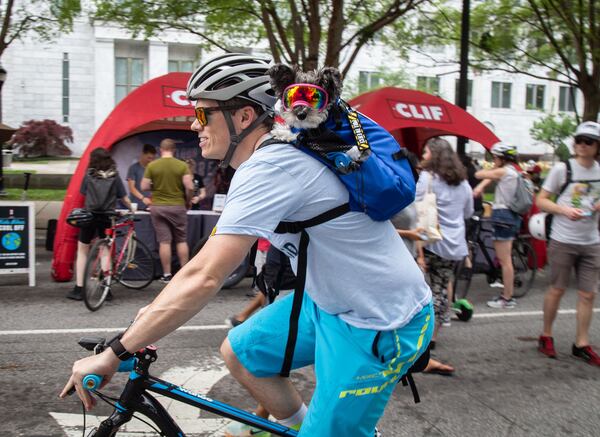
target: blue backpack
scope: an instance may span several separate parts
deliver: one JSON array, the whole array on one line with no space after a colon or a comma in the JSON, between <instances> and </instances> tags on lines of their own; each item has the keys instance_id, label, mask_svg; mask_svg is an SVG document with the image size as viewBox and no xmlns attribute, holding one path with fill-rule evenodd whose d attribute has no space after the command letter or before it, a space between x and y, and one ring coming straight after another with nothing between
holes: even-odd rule
<instances>
[{"instance_id":1,"label":"blue backpack","mask_svg":"<svg viewBox=\"0 0 600 437\"><path fill-rule=\"evenodd\" d=\"M413 165L409 161L407 151L382 127L367 117L351 108L347 103L340 99L326 122L313 129L293 130L298 136L296 142L297 147L320 161L335 173L344 184L350 193L350 211L359 211L368 214L373 220L384 221L389 219L414 201L417 175Z\"/></svg>"}]
</instances>

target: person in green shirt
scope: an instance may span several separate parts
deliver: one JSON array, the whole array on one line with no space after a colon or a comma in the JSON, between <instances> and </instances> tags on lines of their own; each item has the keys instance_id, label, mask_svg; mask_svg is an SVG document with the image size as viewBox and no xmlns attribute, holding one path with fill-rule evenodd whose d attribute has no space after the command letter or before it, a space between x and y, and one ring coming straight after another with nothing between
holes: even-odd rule
<instances>
[{"instance_id":1,"label":"person in green shirt","mask_svg":"<svg viewBox=\"0 0 600 437\"><path fill-rule=\"evenodd\" d=\"M161 158L147 165L141 184L142 190L151 191L152 197L151 217L159 247L159 255L163 272L161 281L167 283L171 278L171 243L175 241L177 254L181 266L185 265L189 259L189 250L186 233L187 229L187 205L194 189L192 176L186 163L174 157L176 146L175 140L167 138L161 141L160 146Z\"/></svg>"}]
</instances>

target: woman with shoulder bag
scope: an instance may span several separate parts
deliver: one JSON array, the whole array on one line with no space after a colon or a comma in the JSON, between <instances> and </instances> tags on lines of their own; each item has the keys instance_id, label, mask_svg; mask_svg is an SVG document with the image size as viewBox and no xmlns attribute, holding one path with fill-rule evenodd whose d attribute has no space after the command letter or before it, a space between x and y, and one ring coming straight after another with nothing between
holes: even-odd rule
<instances>
[{"instance_id":1,"label":"woman with shoulder bag","mask_svg":"<svg viewBox=\"0 0 600 437\"><path fill-rule=\"evenodd\" d=\"M417 202L425 198L427 193L435 194L435 203L441 240L437 241L425 246L424 259L429 276L434 302L436 321L436 327L433 338L435 339L442 323L449 323L449 313L447 287L451 279L456 263L464 258L468 253L465 235L465 220L473 214L473 201L472 190L466 179L466 170L458 156L446 140L439 138L432 138L425 145L421 166L422 168L416 190L416 198ZM422 258L418 264L422 264Z\"/></svg>"}]
</instances>

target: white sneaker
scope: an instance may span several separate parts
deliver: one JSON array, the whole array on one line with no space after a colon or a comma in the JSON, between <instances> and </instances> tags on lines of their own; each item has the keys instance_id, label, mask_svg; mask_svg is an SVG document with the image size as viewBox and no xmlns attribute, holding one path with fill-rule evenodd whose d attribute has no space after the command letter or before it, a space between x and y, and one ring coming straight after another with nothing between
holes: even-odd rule
<instances>
[{"instance_id":1,"label":"white sneaker","mask_svg":"<svg viewBox=\"0 0 600 437\"><path fill-rule=\"evenodd\" d=\"M232 421L226 428L224 436L227 437L271 437L271 433L257 429L245 424L238 422Z\"/></svg>"},{"instance_id":2,"label":"white sneaker","mask_svg":"<svg viewBox=\"0 0 600 437\"><path fill-rule=\"evenodd\" d=\"M493 308L498 308L502 309L507 308L512 308L516 307L517 303L515 299L513 298L512 298L508 300L506 299L501 295L494 299L487 302L487 306Z\"/></svg>"},{"instance_id":3,"label":"white sneaker","mask_svg":"<svg viewBox=\"0 0 600 437\"><path fill-rule=\"evenodd\" d=\"M490 284L489 285L490 287L495 288L504 288L504 286L502 282L498 280L497 280Z\"/></svg>"}]
</instances>

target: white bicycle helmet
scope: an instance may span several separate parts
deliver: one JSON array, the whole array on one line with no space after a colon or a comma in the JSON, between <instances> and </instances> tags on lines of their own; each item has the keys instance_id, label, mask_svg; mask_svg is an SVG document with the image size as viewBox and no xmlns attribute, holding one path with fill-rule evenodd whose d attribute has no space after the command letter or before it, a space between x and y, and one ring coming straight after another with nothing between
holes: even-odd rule
<instances>
[{"instance_id":1,"label":"white bicycle helmet","mask_svg":"<svg viewBox=\"0 0 600 437\"><path fill-rule=\"evenodd\" d=\"M241 98L260 106L264 112L249 126L237 135L229 111L223 111L230 135L230 145L224 158L218 166L225 169L229 164L237 146L247 135L255 129L266 119L274 116L274 106L276 99L270 85L270 79L266 72L269 68L270 60L242 53L229 53L212 58L196 69L188 81L187 90L187 96L189 100L207 99L214 100L221 106L225 106L225 102L233 98Z\"/></svg>"},{"instance_id":2,"label":"white bicycle helmet","mask_svg":"<svg viewBox=\"0 0 600 437\"><path fill-rule=\"evenodd\" d=\"M546 226L546 222L548 214L544 212L540 212L542 213L537 213L531 216L528 223L528 228L530 233L533 238L540 240L547 240Z\"/></svg>"},{"instance_id":3,"label":"white bicycle helmet","mask_svg":"<svg viewBox=\"0 0 600 437\"><path fill-rule=\"evenodd\" d=\"M505 159L515 161L518 154L516 146L501 142L497 142L499 143L494 144L491 150L492 155L501 157Z\"/></svg>"},{"instance_id":4,"label":"white bicycle helmet","mask_svg":"<svg viewBox=\"0 0 600 437\"><path fill-rule=\"evenodd\" d=\"M267 72L270 66L270 60L242 53L228 53L212 58L196 69L188 81L187 90L187 96L189 100L206 99L221 101L226 101L235 97L244 98L259 105L272 116L276 99L269 83Z\"/></svg>"}]
</instances>

